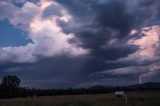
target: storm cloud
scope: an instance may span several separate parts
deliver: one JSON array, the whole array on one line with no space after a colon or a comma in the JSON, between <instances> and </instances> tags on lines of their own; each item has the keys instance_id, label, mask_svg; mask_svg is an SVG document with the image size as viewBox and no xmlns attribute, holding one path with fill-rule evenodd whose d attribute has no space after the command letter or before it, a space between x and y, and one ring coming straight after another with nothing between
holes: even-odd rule
<instances>
[{"instance_id":1,"label":"storm cloud","mask_svg":"<svg viewBox=\"0 0 160 106\"><path fill-rule=\"evenodd\" d=\"M160 37L159 33L160 31L159 20L160 22L159 0L81 0L42 0L33 2L25 0L24 2L21 2L21 7L17 6L15 3L7 1L0 1L0 20L7 19L13 25L28 33L28 38L33 40L25 46L11 47L0 47L0 60L2 73L1 77L8 74L15 74L19 76L23 79L23 85L46 88L59 87L79 87L97 85L124 85L128 84L139 83L139 77L145 76L145 81L160 81L160 79L156 76L160 75L159 71L160 51ZM15 15L11 12L9 10L15 11Z\"/></svg>"}]
</instances>

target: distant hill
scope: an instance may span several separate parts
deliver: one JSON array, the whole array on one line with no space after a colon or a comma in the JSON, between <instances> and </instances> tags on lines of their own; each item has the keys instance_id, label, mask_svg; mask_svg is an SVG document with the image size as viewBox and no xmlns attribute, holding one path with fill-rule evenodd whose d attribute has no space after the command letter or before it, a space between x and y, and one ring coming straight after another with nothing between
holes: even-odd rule
<instances>
[{"instance_id":1,"label":"distant hill","mask_svg":"<svg viewBox=\"0 0 160 106\"><path fill-rule=\"evenodd\" d=\"M160 82L148 82L143 84L139 84L124 86L115 86L117 87L110 86L96 85L89 88L95 90L107 89L118 90L116 89L129 90L141 90L139 89L146 90L153 90L157 89L160 90Z\"/></svg>"},{"instance_id":2,"label":"distant hill","mask_svg":"<svg viewBox=\"0 0 160 106\"><path fill-rule=\"evenodd\" d=\"M138 88L145 89L160 89L160 82L146 82L148 83L141 84L131 85L127 86L127 88L132 89L140 89Z\"/></svg>"}]
</instances>

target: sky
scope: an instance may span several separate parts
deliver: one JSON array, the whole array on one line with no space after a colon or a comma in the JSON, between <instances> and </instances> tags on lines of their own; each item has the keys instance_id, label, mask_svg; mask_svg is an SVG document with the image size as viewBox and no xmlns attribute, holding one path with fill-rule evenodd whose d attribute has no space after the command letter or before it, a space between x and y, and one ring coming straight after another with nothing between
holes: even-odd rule
<instances>
[{"instance_id":1,"label":"sky","mask_svg":"<svg viewBox=\"0 0 160 106\"><path fill-rule=\"evenodd\" d=\"M21 80L21 86L37 88L71 88L90 87L95 85L118 86L129 85L148 82L160 82L160 0L0 0L0 79L8 75L17 75Z\"/></svg>"}]
</instances>

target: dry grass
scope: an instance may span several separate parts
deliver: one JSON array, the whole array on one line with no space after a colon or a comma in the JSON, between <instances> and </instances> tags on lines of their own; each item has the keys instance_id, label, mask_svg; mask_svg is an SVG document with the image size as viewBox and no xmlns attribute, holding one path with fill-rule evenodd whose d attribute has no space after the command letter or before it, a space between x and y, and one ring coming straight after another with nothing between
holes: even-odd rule
<instances>
[{"instance_id":1,"label":"dry grass","mask_svg":"<svg viewBox=\"0 0 160 106\"><path fill-rule=\"evenodd\" d=\"M150 92L131 92L127 93L128 99L128 103L124 103L126 102L124 100L119 98L118 99L113 95L115 94L104 94L86 95L66 95L62 96L44 97L26 98L7 99L4 99L0 100L0 106L160 106L160 91L154 91Z\"/></svg>"}]
</instances>

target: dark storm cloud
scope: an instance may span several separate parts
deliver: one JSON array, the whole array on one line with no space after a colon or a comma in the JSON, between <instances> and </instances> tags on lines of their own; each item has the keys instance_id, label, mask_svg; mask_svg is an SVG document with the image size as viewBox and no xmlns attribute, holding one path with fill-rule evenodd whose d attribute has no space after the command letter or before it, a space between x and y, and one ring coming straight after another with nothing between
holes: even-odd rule
<instances>
[{"instance_id":1,"label":"dark storm cloud","mask_svg":"<svg viewBox=\"0 0 160 106\"><path fill-rule=\"evenodd\" d=\"M92 59L89 57L84 56L80 57L73 58L73 57L62 56L58 56L53 58L44 59L38 62L34 63L29 66L31 68L24 67L23 69L27 71L18 71L20 72L16 74L22 77L21 78L26 82L24 83L28 85L31 84L35 87L37 87L37 84L41 82L43 82L43 85L41 85L38 87L45 88L49 87L51 88L55 88L70 87L74 87L83 82L93 80L93 79L89 77L91 72L96 72L97 70L101 70L105 67L105 63L101 61L95 60L97 59ZM47 82L44 82L45 81Z\"/></svg>"},{"instance_id":2,"label":"dark storm cloud","mask_svg":"<svg viewBox=\"0 0 160 106\"><path fill-rule=\"evenodd\" d=\"M99 82L96 84L114 84L125 84L138 83L139 75L143 73L139 73L137 68L137 73L131 73L123 75L117 75L107 74L100 76L91 76L95 73L107 70L113 70L119 68L123 68L133 66L146 66L152 63L143 62L139 64L135 62L111 63L108 61L114 61L122 57L126 57L130 54L134 53L139 47L127 44L128 40L133 37L129 34L132 29L136 28L143 27L149 24L148 21L152 22L152 25L157 22L153 14L153 10L157 11L157 7L155 7L159 2L158 0L154 1L148 0L134 0L134 2L130 2L130 0L57 0L57 4L58 3L70 13L73 18L73 20L66 22L61 21L57 22L63 29L64 33L71 33L75 34L77 39L73 40L71 42L79 45L84 48L89 48L91 51L89 55L76 58L60 56L55 58L49 59L44 60L33 65L34 68L32 69L31 73L36 69L35 73L39 73L37 77L42 76L40 77L46 79L51 79L53 78L62 82L66 82L59 86L77 86L77 85L89 82ZM45 12L50 14L44 15L45 16L53 15L50 7L45 10ZM78 40L83 43L78 43L77 44ZM48 86L52 86L49 83ZM56 83L53 87L57 85Z\"/></svg>"},{"instance_id":3,"label":"dark storm cloud","mask_svg":"<svg viewBox=\"0 0 160 106\"><path fill-rule=\"evenodd\" d=\"M73 58L74 57L60 56L56 56L58 57L43 59L35 63L23 64L19 64L1 65L1 74L0 78L1 78L7 75L15 75L19 77L22 81L22 86L27 86L39 88L61 88L65 87L66 88L71 87L75 87L79 85L81 83L91 81L91 82L96 80L100 77L92 77L91 74L105 69L108 68L113 69L111 68L126 66L121 64L117 64L111 65L113 64L107 64L106 66L106 63L98 59L94 58L87 57L85 56Z\"/></svg>"},{"instance_id":4,"label":"dark storm cloud","mask_svg":"<svg viewBox=\"0 0 160 106\"><path fill-rule=\"evenodd\" d=\"M119 2L115 1L111 1L111 2L108 3L108 1L105 5L105 3L100 5L99 7L99 5L95 7L93 7L95 12L98 13L97 15L98 25L99 26L106 28L108 28L108 27L112 29L118 30L119 32L118 37L120 38L127 35L130 30L131 29L134 22L133 19L135 17L130 14L126 12L126 8L124 3Z\"/></svg>"},{"instance_id":5,"label":"dark storm cloud","mask_svg":"<svg viewBox=\"0 0 160 106\"><path fill-rule=\"evenodd\" d=\"M104 70L105 69L114 69L122 67L135 66L146 66L154 62L147 62L143 61L142 63L138 63L134 62L135 61L124 63L126 62L120 63L110 63L108 62L104 63L105 60L116 60L123 57L127 57L130 54L134 53L138 48L138 47L132 45L128 45L127 42L132 36L129 34L132 29L139 29L139 28L158 24L157 17L159 13L158 10L158 6L160 2L157 0L132 0L134 1L126 0L80 0L82 1L76 0L72 0L68 1L64 0L57 0L58 3L66 8L71 15L73 16L74 22L64 23L66 22L59 22L59 24L63 29L64 32L69 33L74 33L77 37L82 43L81 46L85 48L90 48L91 52L90 56L92 56L92 58L88 63L86 68L88 69L87 72L91 74L92 73ZM119 76L120 78L124 77L127 79L131 79L131 75L132 77L132 81L135 80L137 81L137 77L139 73L135 74L123 75ZM109 75L104 77L108 78L110 76L110 78L117 78L119 77L117 76L112 76ZM91 80L96 80L98 79L94 76L95 77ZM139 35L136 36L139 37Z\"/></svg>"},{"instance_id":6,"label":"dark storm cloud","mask_svg":"<svg viewBox=\"0 0 160 106\"><path fill-rule=\"evenodd\" d=\"M82 47L91 49L91 54L93 57L100 58L103 60L115 60L122 57L125 57L130 54L136 51L137 48L135 46L127 45L123 45L126 44L127 40L126 40L129 34L129 33L134 26L135 18L134 14L132 14L127 11L127 7L125 2L122 2L122 0L109 0L105 1L101 0L102 1L92 0L88 1L84 0L79 1L77 0L72 0L68 1L64 0L56 0L59 4L64 6L74 18L76 20L74 20L78 27L70 27L70 24L72 24L72 22L66 23L61 22L59 23L63 28L63 30L67 33L73 33L78 36L77 37L82 43ZM121 43L112 44L108 44L114 39L116 39L116 42L120 42Z\"/></svg>"},{"instance_id":7,"label":"dark storm cloud","mask_svg":"<svg viewBox=\"0 0 160 106\"><path fill-rule=\"evenodd\" d=\"M107 28L113 29L119 32L116 36L122 38L122 37L127 35L128 31L129 32L133 25L134 21L134 15L127 12L126 3L122 2L122 0L112 0L114 1L108 0L107 2L99 3L98 1L94 0L87 1L83 0L82 1L72 0L68 1L64 0L57 0L60 4L66 7L71 14L72 15L79 21L81 21L82 24L84 20L90 21L89 17L90 18L95 17L94 22L90 24L85 26L85 28L88 27L93 28L91 27L99 29L99 32L103 31L106 32L105 28L106 29L109 29ZM99 35L102 36L104 35ZM109 36L111 35L106 35Z\"/></svg>"},{"instance_id":8,"label":"dark storm cloud","mask_svg":"<svg viewBox=\"0 0 160 106\"><path fill-rule=\"evenodd\" d=\"M159 17L160 12L159 9L160 1L158 0L135 0L136 4L133 8L136 19L136 23L137 23L136 27L145 27L147 26L160 24L159 21L158 17Z\"/></svg>"},{"instance_id":9,"label":"dark storm cloud","mask_svg":"<svg viewBox=\"0 0 160 106\"><path fill-rule=\"evenodd\" d=\"M132 0L135 2L131 2L130 0L56 0L59 4L67 10L72 16L73 20L66 22L61 21L57 22L63 29L62 30L66 33L72 33L76 35L76 39L73 39L69 42L79 45L84 48L90 49L91 50L90 54L86 56L74 57L69 57L61 55L53 58L49 58L43 59L37 62L23 65L22 64L2 65L0 66L3 71L1 75L5 75L10 73L4 71L13 68L21 67L18 69L22 71L15 72L16 75L21 77L23 81L23 85L29 85L29 86L45 88L50 87L74 87L80 84L99 81L99 84L110 84L124 83L127 79L128 81L127 85L132 83L130 82L137 82L140 73L121 75L106 74L101 76L97 75L92 76L92 74L99 72L104 71L132 66L145 66L152 63L145 63L145 62L138 64L136 62L132 62L112 63L108 61L114 61L122 57L126 57L130 54L134 53L138 48L137 46L129 45L127 43L130 38L134 37L129 34L132 29L141 27L149 24L147 20L151 20L152 24L156 23L158 22L151 18L152 12L151 10L155 10L155 5L159 4L159 0ZM56 15L61 15L56 8L51 4L44 12L44 18ZM123 80L124 82L119 82Z\"/></svg>"},{"instance_id":10,"label":"dark storm cloud","mask_svg":"<svg viewBox=\"0 0 160 106\"><path fill-rule=\"evenodd\" d=\"M135 29L159 24L159 21L157 21L158 14L159 14L158 10L160 2L157 0L132 0L134 1L126 0L80 0L82 1L76 0L72 0L68 1L64 0L57 0L58 3L66 8L71 15L72 15L75 22L69 22L67 23L63 22L59 22L60 25L66 33L74 33L82 43L81 45L82 47L91 49L91 55L93 55L93 57L102 57L103 59L110 60L115 60L124 57L128 56L130 54L135 52L135 51L139 48L132 45L128 45L127 43L130 38L135 36L132 36L129 34L132 29ZM140 36L141 36L145 36L141 34ZM140 35L137 35L138 38L139 36Z\"/></svg>"},{"instance_id":11,"label":"dark storm cloud","mask_svg":"<svg viewBox=\"0 0 160 106\"><path fill-rule=\"evenodd\" d=\"M87 60L82 57L72 58L65 56L58 56L54 58L51 58L43 59L35 63L25 64L26 65L21 64L3 65L1 69L3 68L3 70L1 70L1 78L6 75L16 75L21 78L23 87L28 85L34 87L46 88L49 87L51 88L56 87L54 88L61 87L70 87L81 81L82 79L84 80L88 77L84 77L86 76L85 73L88 73L86 66ZM14 71L10 72L7 71L12 68L12 70L17 67L20 67L21 69L15 72Z\"/></svg>"},{"instance_id":12,"label":"dark storm cloud","mask_svg":"<svg viewBox=\"0 0 160 106\"><path fill-rule=\"evenodd\" d=\"M58 57L43 59L35 63L25 64L15 64L5 65L1 66L1 69L3 68L3 70L1 70L1 76L0 77L1 78L7 75L15 75L17 76L21 79L22 83L21 85L24 86L28 86L38 88L61 88L65 87L66 88L71 87L75 87L82 83L91 82L97 81L98 79L102 79L101 76L97 75L96 76L92 76L92 73L95 73L101 71L105 69L111 69L128 66L127 64L107 64L103 61L100 59L88 57L85 56L73 58L74 57L60 56L56 56ZM106 75L102 77L115 80L121 78L119 77L124 77L124 76L108 75ZM125 79L130 78L132 78L129 76L135 76L133 75L125 75L125 77ZM8 71L11 70L13 71Z\"/></svg>"}]
</instances>

